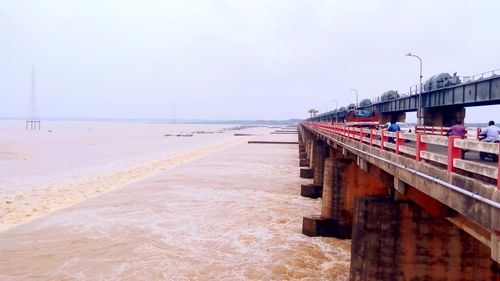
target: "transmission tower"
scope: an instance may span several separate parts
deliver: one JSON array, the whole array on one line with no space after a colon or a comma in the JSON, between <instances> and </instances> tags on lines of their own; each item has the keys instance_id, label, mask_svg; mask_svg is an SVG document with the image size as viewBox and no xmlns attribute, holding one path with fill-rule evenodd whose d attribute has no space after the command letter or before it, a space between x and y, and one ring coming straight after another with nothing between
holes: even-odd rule
<instances>
[{"instance_id":1,"label":"transmission tower","mask_svg":"<svg viewBox=\"0 0 500 281\"><path fill-rule=\"evenodd\" d=\"M31 75L31 91L29 105L29 114L28 119L26 122L26 129L35 130L39 130L41 129L41 125L40 121L38 117L38 111L36 95L36 83L35 69L33 65Z\"/></svg>"}]
</instances>

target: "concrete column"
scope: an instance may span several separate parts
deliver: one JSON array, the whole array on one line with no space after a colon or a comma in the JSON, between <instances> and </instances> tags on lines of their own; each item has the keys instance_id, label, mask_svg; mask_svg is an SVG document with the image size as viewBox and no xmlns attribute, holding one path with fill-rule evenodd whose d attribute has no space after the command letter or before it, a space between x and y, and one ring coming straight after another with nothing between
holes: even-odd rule
<instances>
[{"instance_id":1,"label":"concrete column","mask_svg":"<svg viewBox=\"0 0 500 281\"><path fill-rule=\"evenodd\" d=\"M299 166L302 167L309 167L309 160L307 159L306 144L303 142L299 144Z\"/></svg>"},{"instance_id":2,"label":"concrete column","mask_svg":"<svg viewBox=\"0 0 500 281\"><path fill-rule=\"evenodd\" d=\"M310 163L308 159L307 152L307 140L305 139L305 135L306 135L302 127L300 127L299 134L299 166L302 167L309 167Z\"/></svg>"},{"instance_id":3,"label":"concrete column","mask_svg":"<svg viewBox=\"0 0 500 281\"><path fill-rule=\"evenodd\" d=\"M380 123L383 124L390 122L393 120L397 122L405 122L406 117L406 113L404 112L390 112L386 113L382 113L380 116Z\"/></svg>"},{"instance_id":4,"label":"concrete column","mask_svg":"<svg viewBox=\"0 0 500 281\"><path fill-rule=\"evenodd\" d=\"M304 217L303 224L303 233L310 236L331 236L343 239L349 239L351 236L352 223L354 214L355 198L359 196L376 195L387 195L389 188L393 186L393 177L388 174L377 167L372 166L368 169L369 173L366 173L356 165L356 160L342 158L341 151L333 151L325 162L321 216Z\"/></svg>"},{"instance_id":5,"label":"concrete column","mask_svg":"<svg viewBox=\"0 0 500 281\"><path fill-rule=\"evenodd\" d=\"M308 159L302 158L300 158L299 161L299 166L302 167L309 167L310 163Z\"/></svg>"},{"instance_id":6,"label":"concrete column","mask_svg":"<svg viewBox=\"0 0 500 281\"><path fill-rule=\"evenodd\" d=\"M300 177L303 178L312 178L314 177L313 168L312 170L313 162L313 158L312 151L314 146L313 144L314 140L310 138L307 138L306 141L306 155L305 153L306 160L299 163L301 167L305 167L306 168L301 168L300 173ZM302 166L308 163L308 167ZM304 156L303 154L300 156Z\"/></svg>"},{"instance_id":7,"label":"concrete column","mask_svg":"<svg viewBox=\"0 0 500 281\"><path fill-rule=\"evenodd\" d=\"M490 258L490 249L486 246L452 224L442 217L432 216L419 206L408 202L395 202L385 197L359 197L356 202L356 212L354 220L351 251L351 265L350 280L496 280L500 277L498 264Z\"/></svg>"},{"instance_id":8,"label":"concrete column","mask_svg":"<svg viewBox=\"0 0 500 281\"><path fill-rule=\"evenodd\" d=\"M297 137L298 135L299 148L299 152L304 151L305 151L304 136L303 128L300 125L298 128L298 132Z\"/></svg>"},{"instance_id":9,"label":"concrete column","mask_svg":"<svg viewBox=\"0 0 500 281\"><path fill-rule=\"evenodd\" d=\"M305 149L306 155L305 153L306 159L309 163L310 163L308 167L311 168L311 162L312 144L313 140L309 138L307 139L306 140L306 144Z\"/></svg>"},{"instance_id":10,"label":"concrete column","mask_svg":"<svg viewBox=\"0 0 500 281\"><path fill-rule=\"evenodd\" d=\"M447 106L446 107L424 108L423 111L423 121L425 126L430 126L447 127L455 125L456 120L460 120L464 124L465 115L466 111L464 106Z\"/></svg>"},{"instance_id":11,"label":"concrete column","mask_svg":"<svg viewBox=\"0 0 500 281\"><path fill-rule=\"evenodd\" d=\"M301 196L313 198L321 197L323 185L324 161L327 152L325 148L327 147L325 143L321 140L317 140L313 142L311 162L311 166L313 177L313 184L303 184L301 187Z\"/></svg>"},{"instance_id":12,"label":"concrete column","mask_svg":"<svg viewBox=\"0 0 500 281\"><path fill-rule=\"evenodd\" d=\"M324 160L327 153L325 149L326 145L325 144L322 140L317 140L314 142L313 151L313 165L312 167L314 171L314 179L313 184L323 185L324 164Z\"/></svg>"}]
</instances>

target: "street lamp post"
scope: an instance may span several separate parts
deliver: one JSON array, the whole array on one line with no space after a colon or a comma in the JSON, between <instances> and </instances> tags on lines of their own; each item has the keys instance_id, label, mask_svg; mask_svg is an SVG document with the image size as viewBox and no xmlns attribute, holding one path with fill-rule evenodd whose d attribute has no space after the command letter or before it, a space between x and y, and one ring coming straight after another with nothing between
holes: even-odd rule
<instances>
[{"instance_id":1,"label":"street lamp post","mask_svg":"<svg viewBox=\"0 0 500 281\"><path fill-rule=\"evenodd\" d=\"M355 108L359 107L358 106L358 91L355 89L348 89L355 92L356 94L356 101Z\"/></svg>"},{"instance_id":2,"label":"street lamp post","mask_svg":"<svg viewBox=\"0 0 500 281\"><path fill-rule=\"evenodd\" d=\"M422 111L421 113L422 108L421 95L423 90L422 83L422 77L423 79L422 70L422 60L419 56L409 53L407 53L406 56L415 57L419 59L420 63L420 75L419 79L420 83L420 90L418 94L417 114L418 124L419 125L423 125L422 118Z\"/></svg>"},{"instance_id":3,"label":"street lamp post","mask_svg":"<svg viewBox=\"0 0 500 281\"><path fill-rule=\"evenodd\" d=\"M335 101L336 111L336 115L335 113L336 117L336 123L338 123L338 104L336 100L333 100L334 103Z\"/></svg>"}]
</instances>

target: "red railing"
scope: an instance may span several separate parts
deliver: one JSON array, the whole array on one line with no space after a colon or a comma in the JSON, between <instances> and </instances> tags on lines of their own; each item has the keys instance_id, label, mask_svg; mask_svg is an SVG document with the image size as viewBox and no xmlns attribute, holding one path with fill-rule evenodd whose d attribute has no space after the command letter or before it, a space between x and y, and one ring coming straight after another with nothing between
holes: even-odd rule
<instances>
[{"instance_id":1,"label":"red railing","mask_svg":"<svg viewBox=\"0 0 500 281\"><path fill-rule=\"evenodd\" d=\"M448 131L451 127L436 126L416 126L415 128L415 132L418 133L422 133L436 135L441 135L445 136ZM466 133L465 138L472 139L479 139L480 131L481 133L481 128L466 128Z\"/></svg>"},{"instance_id":2,"label":"red railing","mask_svg":"<svg viewBox=\"0 0 500 281\"><path fill-rule=\"evenodd\" d=\"M490 153L500 155L500 145L497 143L490 143L480 142L472 138L468 139L464 139L454 136L447 137L442 134L450 128L442 127L433 130L429 127L422 132L417 131L417 133L391 132L384 130L380 130L348 126L341 124L313 122L306 122L305 124L318 129L355 140L372 147L413 158L418 162L424 160L430 162L434 162L446 166L449 172L456 172L457 169L464 170L490 178L497 180L497 187L500 191L500 160L497 167L462 159L462 150L466 150ZM446 154L434 152L428 150L428 144L432 144L436 146L447 147ZM415 142L415 148L404 144L408 141ZM424 133L428 129L430 129L430 133Z\"/></svg>"},{"instance_id":3,"label":"red railing","mask_svg":"<svg viewBox=\"0 0 500 281\"><path fill-rule=\"evenodd\" d=\"M446 135L446 132L451 128L449 127L444 127L426 126L416 126L415 129L416 133L422 133L436 135Z\"/></svg>"}]
</instances>

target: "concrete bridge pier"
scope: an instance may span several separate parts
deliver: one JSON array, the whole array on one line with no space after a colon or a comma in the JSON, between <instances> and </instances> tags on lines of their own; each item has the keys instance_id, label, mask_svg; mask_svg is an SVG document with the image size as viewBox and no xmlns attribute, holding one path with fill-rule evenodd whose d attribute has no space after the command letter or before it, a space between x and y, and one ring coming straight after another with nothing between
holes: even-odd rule
<instances>
[{"instance_id":1,"label":"concrete bridge pier","mask_svg":"<svg viewBox=\"0 0 500 281\"><path fill-rule=\"evenodd\" d=\"M406 113L404 112L389 112L385 113L382 113L380 116L380 124L385 124L388 122L394 121L399 122L405 122L406 118Z\"/></svg>"},{"instance_id":2,"label":"concrete bridge pier","mask_svg":"<svg viewBox=\"0 0 500 281\"><path fill-rule=\"evenodd\" d=\"M313 163L312 159L313 157L312 153L313 145L314 140L311 138L307 138L306 136L305 143L305 153L303 153L298 156L300 156L299 165L304 168L300 168L300 177L303 178L313 178L314 174L313 173Z\"/></svg>"},{"instance_id":3,"label":"concrete bridge pier","mask_svg":"<svg viewBox=\"0 0 500 281\"><path fill-rule=\"evenodd\" d=\"M424 126L428 126L447 127L455 125L456 119L464 123L465 115L466 111L464 106L459 105L455 106L438 107L426 108L423 109L423 122Z\"/></svg>"},{"instance_id":4,"label":"concrete bridge pier","mask_svg":"<svg viewBox=\"0 0 500 281\"><path fill-rule=\"evenodd\" d=\"M321 197L322 193L323 185L324 163L324 159L328 156L328 152L326 144L321 140L315 140L312 142L311 157L310 161L311 167L311 173L313 180L313 184L305 184L301 185L301 196L313 198Z\"/></svg>"},{"instance_id":5,"label":"concrete bridge pier","mask_svg":"<svg viewBox=\"0 0 500 281\"><path fill-rule=\"evenodd\" d=\"M302 167L308 167L311 165L310 164L307 153L307 147L306 142L307 142L303 137L303 132L302 134L300 130L299 133L299 157L299 166Z\"/></svg>"},{"instance_id":6,"label":"concrete bridge pier","mask_svg":"<svg viewBox=\"0 0 500 281\"><path fill-rule=\"evenodd\" d=\"M499 265L490 258L490 248L480 242L442 217L430 215L427 211L412 202L396 201L386 197L375 196L359 197L356 201L356 211L354 220L352 240L352 248L350 280L494 280L498 280Z\"/></svg>"},{"instance_id":7,"label":"concrete bridge pier","mask_svg":"<svg viewBox=\"0 0 500 281\"><path fill-rule=\"evenodd\" d=\"M345 155L341 149L335 149L331 148L329 154L329 158L325 159L324 170L321 214L303 218L303 234L310 236L331 236L343 239L347 239L351 238L352 225L355 208L355 199L357 196L380 195L387 195L389 189L393 184L393 177L388 174L377 167L371 165L361 159L357 159L348 153Z\"/></svg>"}]
</instances>

